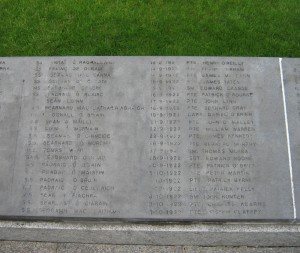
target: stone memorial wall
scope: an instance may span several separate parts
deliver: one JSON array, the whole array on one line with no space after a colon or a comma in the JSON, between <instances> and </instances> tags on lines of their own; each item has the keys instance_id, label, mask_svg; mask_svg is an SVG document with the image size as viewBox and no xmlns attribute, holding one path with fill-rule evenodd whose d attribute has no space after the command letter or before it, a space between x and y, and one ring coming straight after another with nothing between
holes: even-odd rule
<instances>
[{"instance_id":1,"label":"stone memorial wall","mask_svg":"<svg viewBox=\"0 0 300 253\"><path fill-rule=\"evenodd\" d=\"M53 218L151 220L175 221L193 220L298 220L297 211L300 207L300 59L211 57L18 57L0 59L0 217L4 219L17 217L38 219Z\"/></svg>"}]
</instances>

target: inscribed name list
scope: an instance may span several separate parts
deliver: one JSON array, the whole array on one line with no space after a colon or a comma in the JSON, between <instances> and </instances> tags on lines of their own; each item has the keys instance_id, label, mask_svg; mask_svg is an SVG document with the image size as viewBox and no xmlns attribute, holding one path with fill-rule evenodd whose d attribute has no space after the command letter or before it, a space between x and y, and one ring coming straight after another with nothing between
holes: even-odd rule
<instances>
[{"instance_id":1,"label":"inscribed name list","mask_svg":"<svg viewBox=\"0 0 300 253\"><path fill-rule=\"evenodd\" d=\"M278 60L274 58L175 57L37 57L33 58L2 58L0 71L1 121L1 178L0 211L1 216L103 218L178 220L293 219L293 207L281 80Z\"/></svg>"}]
</instances>

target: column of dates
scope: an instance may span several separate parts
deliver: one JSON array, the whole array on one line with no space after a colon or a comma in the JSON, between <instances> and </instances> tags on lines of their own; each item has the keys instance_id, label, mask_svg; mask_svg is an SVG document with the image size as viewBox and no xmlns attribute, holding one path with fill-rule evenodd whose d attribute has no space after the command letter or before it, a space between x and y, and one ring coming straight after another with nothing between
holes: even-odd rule
<instances>
[{"instance_id":1,"label":"column of dates","mask_svg":"<svg viewBox=\"0 0 300 253\"><path fill-rule=\"evenodd\" d=\"M150 116L151 120L150 129L150 155L149 172L153 186L153 190L149 195L149 203L150 215L154 216L159 215L175 216L182 213L183 204L181 201L182 195L181 190L182 171L181 156L179 150L181 142L180 111L180 103L178 69L173 61L151 61L151 97Z\"/></svg>"},{"instance_id":2,"label":"column of dates","mask_svg":"<svg viewBox=\"0 0 300 253\"><path fill-rule=\"evenodd\" d=\"M41 69L42 67L42 62L36 61L35 65L33 82L31 86L30 92L31 92L30 96L32 97L31 110L29 121L28 130L28 136L26 145L25 156L25 175L23 183L23 192L22 196L23 206L21 212L25 214L28 214L32 212L31 207L33 199L33 193L34 173L33 169L39 161L38 150L38 123L39 123L38 118L36 114L39 110L40 84L41 80L40 80L42 73Z\"/></svg>"}]
</instances>

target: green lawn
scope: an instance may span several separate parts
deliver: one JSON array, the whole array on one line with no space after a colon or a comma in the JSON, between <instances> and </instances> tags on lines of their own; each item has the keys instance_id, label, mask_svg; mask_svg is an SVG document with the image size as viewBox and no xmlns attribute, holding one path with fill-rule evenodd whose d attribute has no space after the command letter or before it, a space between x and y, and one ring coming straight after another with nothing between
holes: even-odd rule
<instances>
[{"instance_id":1,"label":"green lawn","mask_svg":"<svg viewBox=\"0 0 300 253\"><path fill-rule=\"evenodd\" d=\"M0 0L0 56L27 56L76 55L176 55L213 56L271 56L300 57L300 0L151 0L27 0Z\"/></svg>"}]
</instances>

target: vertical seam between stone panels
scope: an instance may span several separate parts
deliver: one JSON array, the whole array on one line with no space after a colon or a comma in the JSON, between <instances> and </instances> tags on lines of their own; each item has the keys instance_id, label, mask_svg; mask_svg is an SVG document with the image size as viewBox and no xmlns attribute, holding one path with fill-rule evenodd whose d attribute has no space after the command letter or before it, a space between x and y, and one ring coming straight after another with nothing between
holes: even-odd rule
<instances>
[{"instance_id":1,"label":"vertical seam between stone panels","mask_svg":"<svg viewBox=\"0 0 300 253\"><path fill-rule=\"evenodd\" d=\"M12 191L14 179L15 170L16 162L16 158L18 146L18 141L20 129L20 121L22 108L23 100L23 92L24 84L25 80L23 80L21 85L20 98L20 105L18 117L17 132L16 140L15 145L14 160L12 176L11 188L11 192Z\"/></svg>"},{"instance_id":2,"label":"vertical seam between stone panels","mask_svg":"<svg viewBox=\"0 0 300 253\"><path fill-rule=\"evenodd\" d=\"M279 58L279 63L281 80L282 92L283 99L284 113L285 118L286 134L287 139L288 155L289 162L290 178L291 184L292 200L293 204L294 220L296 220L297 216L296 210L295 197L294 187L292 162L291 153L290 142L289 129L287 113L286 99L283 74L282 62L282 58Z\"/></svg>"}]
</instances>

